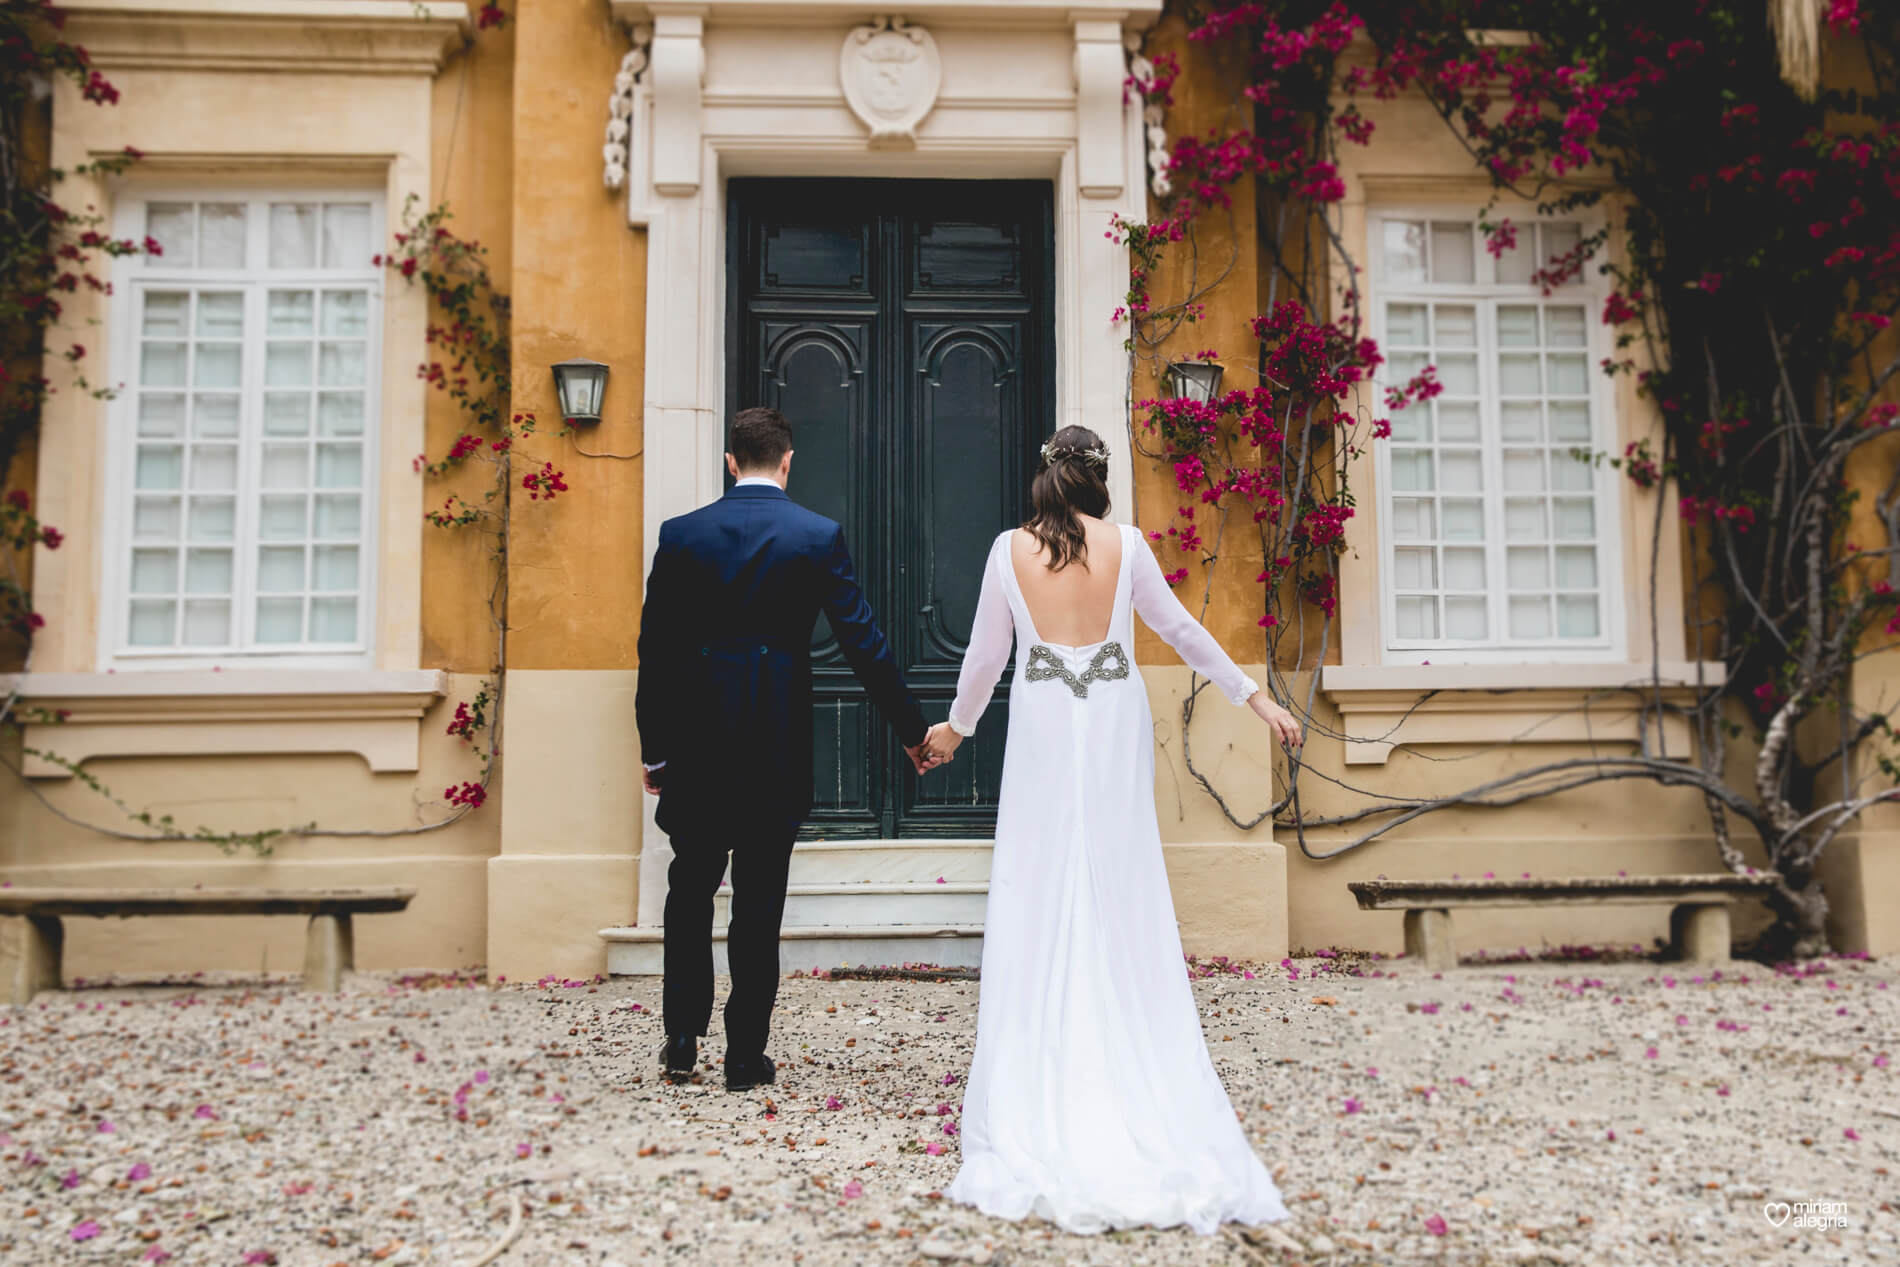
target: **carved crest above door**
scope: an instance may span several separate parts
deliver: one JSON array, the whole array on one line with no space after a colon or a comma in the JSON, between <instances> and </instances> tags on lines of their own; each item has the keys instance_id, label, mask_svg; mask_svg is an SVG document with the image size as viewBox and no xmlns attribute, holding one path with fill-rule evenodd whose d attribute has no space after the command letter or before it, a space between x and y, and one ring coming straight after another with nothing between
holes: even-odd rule
<instances>
[{"instance_id":1,"label":"carved crest above door","mask_svg":"<svg viewBox=\"0 0 1900 1267\"><path fill-rule=\"evenodd\" d=\"M841 55L840 73L844 95L851 109L869 128L872 148L913 148L916 142L915 130L936 104L941 80L941 65L937 45L928 31L908 24L902 17L878 17L848 33Z\"/></svg>"}]
</instances>

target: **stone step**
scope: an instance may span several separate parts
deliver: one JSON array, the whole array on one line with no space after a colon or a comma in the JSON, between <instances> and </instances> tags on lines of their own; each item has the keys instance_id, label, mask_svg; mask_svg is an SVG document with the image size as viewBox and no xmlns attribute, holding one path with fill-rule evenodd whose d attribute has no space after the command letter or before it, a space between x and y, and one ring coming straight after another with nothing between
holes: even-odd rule
<instances>
[{"instance_id":1,"label":"stone step","mask_svg":"<svg viewBox=\"0 0 1900 1267\"><path fill-rule=\"evenodd\" d=\"M876 925L982 925L985 911L987 883L911 883L863 882L851 883L789 885L783 924L797 926ZM723 886L715 896L714 915L715 927L726 926L732 889Z\"/></svg>"},{"instance_id":2,"label":"stone step","mask_svg":"<svg viewBox=\"0 0 1900 1267\"><path fill-rule=\"evenodd\" d=\"M941 967L980 967L983 929L975 924L923 925L861 924L824 926L786 926L781 929L780 967L785 972L866 966L890 967L908 964L928 964ZM650 927L616 927L598 931L607 946L608 973L615 976L661 975L663 968L662 929ZM715 928L713 944L715 972L728 972L725 931Z\"/></svg>"},{"instance_id":3,"label":"stone step","mask_svg":"<svg viewBox=\"0 0 1900 1267\"><path fill-rule=\"evenodd\" d=\"M793 850L789 879L791 885L816 885L871 882L900 883L934 883L939 877L949 883L984 883L989 879L992 841L986 840L826 841L799 842Z\"/></svg>"}]
</instances>

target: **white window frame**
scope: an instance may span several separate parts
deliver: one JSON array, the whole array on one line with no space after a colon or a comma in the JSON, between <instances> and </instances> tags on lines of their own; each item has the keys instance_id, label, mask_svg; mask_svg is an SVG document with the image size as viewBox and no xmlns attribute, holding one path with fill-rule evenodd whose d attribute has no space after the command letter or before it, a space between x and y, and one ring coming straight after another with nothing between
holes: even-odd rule
<instances>
[{"instance_id":1,"label":"white window frame","mask_svg":"<svg viewBox=\"0 0 1900 1267\"><path fill-rule=\"evenodd\" d=\"M120 196L114 209L115 237L144 240L147 204L174 202L246 202L254 209L247 216L247 259L265 262L247 269L166 268L163 260L131 255L114 261L106 324L114 398L106 404L98 658L103 669L114 670L241 668L363 669L376 667L380 572L385 306L385 275L365 259L361 270L268 268L269 204L273 202L368 203L371 253L385 249L388 239L386 198L380 186L345 181L273 185L231 184L209 179L190 183L142 184ZM261 297L246 304L240 415L237 523L234 530L233 631L250 630L256 617L257 479L262 447L258 432L243 429L262 425L263 357L249 351L264 342L265 294L268 289L339 286L368 289L368 327L365 338L362 516L358 545L357 640L349 644L271 644L247 646L139 648L129 644L130 565L133 527L140 291L173 287L243 289ZM241 496L247 486L253 494L248 505Z\"/></svg>"},{"instance_id":2,"label":"white window frame","mask_svg":"<svg viewBox=\"0 0 1900 1267\"><path fill-rule=\"evenodd\" d=\"M1510 640L1503 501L1504 493L1495 311L1496 303L1524 297L1540 303L1571 296L1585 308L1585 349L1592 431L1587 447L1594 452L1620 453L1614 385L1601 370L1602 359L1614 353L1612 335L1599 318L1609 288L1598 271L1602 248L1585 262L1583 273L1547 297L1534 286L1495 281L1495 260L1476 233L1473 283L1385 282L1385 224L1390 221L1477 221L1485 209L1478 203L1384 203L1367 213L1366 311L1371 332L1383 352L1387 346L1385 303L1468 301L1478 308L1479 422L1484 483L1487 619L1498 636L1484 643L1447 639L1404 639L1398 636L1390 442L1374 442L1379 571L1380 653L1382 663L1415 665L1427 660L1434 664L1623 662L1627 657L1627 604L1624 589L1624 508L1620 473L1601 463L1594 470L1599 578L1602 600L1597 638ZM1510 214L1521 240L1532 223L1575 223L1585 238L1603 229L1602 214L1587 213L1551 216ZM1386 364L1374 375L1378 416L1386 416L1384 392L1395 383ZM1494 222L1504 214L1492 208Z\"/></svg>"}]
</instances>

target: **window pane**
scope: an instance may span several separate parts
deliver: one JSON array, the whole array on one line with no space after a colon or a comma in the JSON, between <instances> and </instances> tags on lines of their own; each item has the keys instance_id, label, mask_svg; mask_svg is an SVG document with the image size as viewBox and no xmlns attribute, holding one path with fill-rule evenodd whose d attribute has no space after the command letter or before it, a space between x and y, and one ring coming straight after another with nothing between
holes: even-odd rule
<instances>
[{"instance_id":1,"label":"window pane","mask_svg":"<svg viewBox=\"0 0 1900 1267\"><path fill-rule=\"evenodd\" d=\"M1433 314L1435 325L1435 344L1440 347L1477 347L1476 309L1469 305L1439 305L1435 306Z\"/></svg>"},{"instance_id":2,"label":"window pane","mask_svg":"<svg viewBox=\"0 0 1900 1267\"><path fill-rule=\"evenodd\" d=\"M1392 525L1393 539L1397 541L1428 540L1435 536L1433 506L1429 500L1408 498L1394 498L1392 505Z\"/></svg>"},{"instance_id":3,"label":"window pane","mask_svg":"<svg viewBox=\"0 0 1900 1267\"><path fill-rule=\"evenodd\" d=\"M227 594L231 591L233 573L231 552L227 550L194 549L188 552L186 567L186 592L196 594Z\"/></svg>"},{"instance_id":4,"label":"window pane","mask_svg":"<svg viewBox=\"0 0 1900 1267\"><path fill-rule=\"evenodd\" d=\"M1396 445L1428 443L1431 439L1430 406L1415 406L1393 411L1388 419L1391 429L1390 440Z\"/></svg>"},{"instance_id":5,"label":"window pane","mask_svg":"<svg viewBox=\"0 0 1900 1267\"><path fill-rule=\"evenodd\" d=\"M1540 498L1511 498L1506 501L1505 532L1511 539L1537 541L1546 539L1545 501Z\"/></svg>"},{"instance_id":6,"label":"window pane","mask_svg":"<svg viewBox=\"0 0 1900 1267\"><path fill-rule=\"evenodd\" d=\"M235 499L228 497L213 497L196 496L191 499L189 521L190 538L195 541L227 542L233 540L235 531Z\"/></svg>"},{"instance_id":7,"label":"window pane","mask_svg":"<svg viewBox=\"0 0 1900 1267\"><path fill-rule=\"evenodd\" d=\"M307 498L302 494L288 495L265 495L260 500L260 532L263 539L269 541L301 540L307 532Z\"/></svg>"},{"instance_id":8,"label":"window pane","mask_svg":"<svg viewBox=\"0 0 1900 1267\"><path fill-rule=\"evenodd\" d=\"M240 384L241 345L234 343L199 343L195 349L194 386L202 388L237 388Z\"/></svg>"},{"instance_id":9,"label":"window pane","mask_svg":"<svg viewBox=\"0 0 1900 1267\"><path fill-rule=\"evenodd\" d=\"M1480 596L1458 596L1445 599L1446 637L1464 641L1481 641L1488 637L1486 613L1488 600Z\"/></svg>"},{"instance_id":10,"label":"window pane","mask_svg":"<svg viewBox=\"0 0 1900 1267\"><path fill-rule=\"evenodd\" d=\"M193 205L189 203L149 203L146 209L146 234L160 244L161 254L157 257L148 257L148 265L190 269L195 264L195 218Z\"/></svg>"},{"instance_id":11,"label":"window pane","mask_svg":"<svg viewBox=\"0 0 1900 1267\"><path fill-rule=\"evenodd\" d=\"M366 358L364 345L359 342L325 342L321 349L319 381L325 387L363 387L366 381Z\"/></svg>"},{"instance_id":12,"label":"window pane","mask_svg":"<svg viewBox=\"0 0 1900 1267\"><path fill-rule=\"evenodd\" d=\"M273 387L309 386L312 380L311 373L312 345L307 342L274 342L268 346L266 361L266 384Z\"/></svg>"},{"instance_id":13,"label":"window pane","mask_svg":"<svg viewBox=\"0 0 1900 1267\"><path fill-rule=\"evenodd\" d=\"M199 207L199 267L239 270L245 266L246 208L242 203L205 203Z\"/></svg>"},{"instance_id":14,"label":"window pane","mask_svg":"<svg viewBox=\"0 0 1900 1267\"><path fill-rule=\"evenodd\" d=\"M220 646L230 643L230 603L228 599L208 600L188 600L185 605L184 642L190 646Z\"/></svg>"},{"instance_id":15,"label":"window pane","mask_svg":"<svg viewBox=\"0 0 1900 1267\"><path fill-rule=\"evenodd\" d=\"M145 342L141 350L140 385L148 387L182 387L186 385L186 345L182 343Z\"/></svg>"},{"instance_id":16,"label":"window pane","mask_svg":"<svg viewBox=\"0 0 1900 1267\"><path fill-rule=\"evenodd\" d=\"M1448 499L1442 504L1443 539L1450 541L1481 541L1484 535L1482 503L1476 500Z\"/></svg>"},{"instance_id":17,"label":"window pane","mask_svg":"<svg viewBox=\"0 0 1900 1267\"><path fill-rule=\"evenodd\" d=\"M1479 409L1475 402L1450 402L1439 399L1434 401L1438 422L1439 438L1447 442L1476 443L1480 437Z\"/></svg>"},{"instance_id":18,"label":"window pane","mask_svg":"<svg viewBox=\"0 0 1900 1267\"><path fill-rule=\"evenodd\" d=\"M361 435L364 428L364 393L352 391L326 391L318 395L318 427L321 434L328 436Z\"/></svg>"},{"instance_id":19,"label":"window pane","mask_svg":"<svg viewBox=\"0 0 1900 1267\"><path fill-rule=\"evenodd\" d=\"M1482 466L1480 455L1477 450L1441 450L1439 458L1439 475L1440 487L1446 492L1481 492L1483 488Z\"/></svg>"},{"instance_id":20,"label":"window pane","mask_svg":"<svg viewBox=\"0 0 1900 1267\"><path fill-rule=\"evenodd\" d=\"M356 638L356 598L324 597L312 599L312 642L354 642Z\"/></svg>"},{"instance_id":21,"label":"window pane","mask_svg":"<svg viewBox=\"0 0 1900 1267\"><path fill-rule=\"evenodd\" d=\"M1543 311L1547 329L1547 344L1553 347L1584 347L1586 342L1585 311L1581 306L1550 306Z\"/></svg>"},{"instance_id":22,"label":"window pane","mask_svg":"<svg viewBox=\"0 0 1900 1267\"><path fill-rule=\"evenodd\" d=\"M1592 490L1594 473L1593 467L1587 462L1578 459L1566 453L1551 453L1552 486L1557 490L1586 492Z\"/></svg>"},{"instance_id":23,"label":"window pane","mask_svg":"<svg viewBox=\"0 0 1900 1267\"><path fill-rule=\"evenodd\" d=\"M1505 402L1499 407L1504 441L1535 442L1543 440L1542 425L1542 408L1537 402Z\"/></svg>"},{"instance_id":24,"label":"window pane","mask_svg":"<svg viewBox=\"0 0 1900 1267\"><path fill-rule=\"evenodd\" d=\"M310 397L306 391L266 392L264 396L264 431L270 435L303 435L309 432Z\"/></svg>"},{"instance_id":25,"label":"window pane","mask_svg":"<svg viewBox=\"0 0 1900 1267\"><path fill-rule=\"evenodd\" d=\"M1432 453L1428 450L1395 450L1391 454L1391 470L1394 490L1399 492L1428 491L1433 488L1432 467Z\"/></svg>"},{"instance_id":26,"label":"window pane","mask_svg":"<svg viewBox=\"0 0 1900 1267\"><path fill-rule=\"evenodd\" d=\"M358 554L355 546L324 546L315 548L313 588L319 591L353 591L357 585Z\"/></svg>"},{"instance_id":27,"label":"window pane","mask_svg":"<svg viewBox=\"0 0 1900 1267\"><path fill-rule=\"evenodd\" d=\"M134 599L130 601L129 622L129 642L134 646L173 646L175 635L176 605L173 600L148 600Z\"/></svg>"},{"instance_id":28,"label":"window pane","mask_svg":"<svg viewBox=\"0 0 1900 1267\"><path fill-rule=\"evenodd\" d=\"M1483 591L1486 587L1485 556L1483 549L1469 548L1445 548L1444 555L1445 587L1451 590Z\"/></svg>"},{"instance_id":29,"label":"window pane","mask_svg":"<svg viewBox=\"0 0 1900 1267\"><path fill-rule=\"evenodd\" d=\"M320 495L315 498L315 537L319 539L352 541L358 539L360 531L360 498L355 495Z\"/></svg>"},{"instance_id":30,"label":"window pane","mask_svg":"<svg viewBox=\"0 0 1900 1267\"><path fill-rule=\"evenodd\" d=\"M304 443L265 445L262 466L262 487L269 489L301 489L308 485L309 450Z\"/></svg>"},{"instance_id":31,"label":"window pane","mask_svg":"<svg viewBox=\"0 0 1900 1267\"><path fill-rule=\"evenodd\" d=\"M1594 547L1565 546L1557 548L1555 552L1557 587L1561 589L1594 589L1597 584L1596 551Z\"/></svg>"},{"instance_id":32,"label":"window pane","mask_svg":"<svg viewBox=\"0 0 1900 1267\"><path fill-rule=\"evenodd\" d=\"M361 337L368 333L369 294L363 290L325 292L323 299L323 334L332 336Z\"/></svg>"},{"instance_id":33,"label":"window pane","mask_svg":"<svg viewBox=\"0 0 1900 1267\"><path fill-rule=\"evenodd\" d=\"M270 211L270 236L269 266L274 269L308 269L317 266L318 209L316 204L272 204Z\"/></svg>"},{"instance_id":34,"label":"window pane","mask_svg":"<svg viewBox=\"0 0 1900 1267\"><path fill-rule=\"evenodd\" d=\"M1549 638L1551 631L1549 598L1540 597L1512 597L1509 606L1510 634L1514 639L1536 639Z\"/></svg>"},{"instance_id":35,"label":"window pane","mask_svg":"<svg viewBox=\"0 0 1900 1267\"><path fill-rule=\"evenodd\" d=\"M272 336L308 335L314 333L314 292L305 290L295 291L274 290L269 293L267 305L267 331Z\"/></svg>"},{"instance_id":36,"label":"window pane","mask_svg":"<svg viewBox=\"0 0 1900 1267\"><path fill-rule=\"evenodd\" d=\"M1396 601L1397 630L1399 637L1407 639L1432 639L1438 637L1437 626L1437 607L1435 598L1418 596L1399 596Z\"/></svg>"},{"instance_id":37,"label":"window pane","mask_svg":"<svg viewBox=\"0 0 1900 1267\"><path fill-rule=\"evenodd\" d=\"M322 488L356 488L362 484L362 450L359 444L327 444L317 446L317 487Z\"/></svg>"},{"instance_id":38,"label":"window pane","mask_svg":"<svg viewBox=\"0 0 1900 1267\"><path fill-rule=\"evenodd\" d=\"M1539 261L1539 267L1550 268L1552 259L1566 254L1577 248L1581 240L1581 230L1579 225L1573 222L1554 222L1540 226L1543 243L1543 259ZM1565 284L1573 285L1582 280L1580 275Z\"/></svg>"},{"instance_id":39,"label":"window pane","mask_svg":"<svg viewBox=\"0 0 1900 1267\"><path fill-rule=\"evenodd\" d=\"M1474 279L1474 226L1467 222L1434 222L1432 226L1431 257L1432 281L1436 283L1471 283Z\"/></svg>"},{"instance_id":40,"label":"window pane","mask_svg":"<svg viewBox=\"0 0 1900 1267\"><path fill-rule=\"evenodd\" d=\"M1558 636L1566 638L1595 638L1599 632L1599 602L1594 596L1560 596L1557 600L1558 626Z\"/></svg>"},{"instance_id":41,"label":"window pane","mask_svg":"<svg viewBox=\"0 0 1900 1267\"><path fill-rule=\"evenodd\" d=\"M182 433L186 399L182 395L142 393L139 400L138 413L138 434L142 436L161 437L177 437Z\"/></svg>"},{"instance_id":42,"label":"window pane","mask_svg":"<svg viewBox=\"0 0 1900 1267\"><path fill-rule=\"evenodd\" d=\"M1541 387L1541 376L1538 359L1535 355L1505 354L1499 357L1499 389L1506 396L1531 396L1539 394Z\"/></svg>"},{"instance_id":43,"label":"window pane","mask_svg":"<svg viewBox=\"0 0 1900 1267\"><path fill-rule=\"evenodd\" d=\"M367 204L335 203L324 207L322 220L323 238L323 267L330 269L363 269L371 266L370 210Z\"/></svg>"},{"instance_id":44,"label":"window pane","mask_svg":"<svg viewBox=\"0 0 1900 1267\"><path fill-rule=\"evenodd\" d=\"M1406 283L1422 282L1425 276L1424 261L1424 226L1419 221L1383 221L1384 240L1383 245L1384 278L1389 282Z\"/></svg>"},{"instance_id":45,"label":"window pane","mask_svg":"<svg viewBox=\"0 0 1900 1267\"><path fill-rule=\"evenodd\" d=\"M176 490L181 487L183 467L183 451L181 447L169 445L142 445L138 453L134 486L140 489Z\"/></svg>"},{"instance_id":46,"label":"window pane","mask_svg":"<svg viewBox=\"0 0 1900 1267\"><path fill-rule=\"evenodd\" d=\"M1501 305L1498 309L1497 324L1499 345L1505 347L1533 347L1538 345L1538 310L1532 305Z\"/></svg>"},{"instance_id":47,"label":"window pane","mask_svg":"<svg viewBox=\"0 0 1900 1267\"><path fill-rule=\"evenodd\" d=\"M156 497L143 496L135 498L134 521L134 537L141 540L173 540L177 538L181 522L179 499L175 497Z\"/></svg>"},{"instance_id":48,"label":"window pane","mask_svg":"<svg viewBox=\"0 0 1900 1267\"><path fill-rule=\"evenodd\" d=\"M133 551L130 589L133 594L169 594L177 589L178 551L168 549L138 549Z\"/></svg>"},{"instance_id":49,"label":"window pane","mask_svg":"<svg viewBox=\"0 0 1900 1267\"><path fill-rule=\"evenodd\" d=\"M193 399L193 437L235 437L238 433L240 414L239 398L236 394L218 393L214 394L200 393Z\"/></svg>"},{"instance_id":50,"label":"window pane","mask_svg":"<svg viewBox=\"0 0 1900 1267\"><path fill-rule=\"evenodd\" d=\"M1564 403L1552 402L1548 407L1550 416L1552 440L1562 442L1588 442L1591 437L1588 405L1584 403Z\"/></svg>"},{"instance_id":51,"label":"window pane","mask_svg":"<svg viewBox=\"0 0 1900 1267\"><path fill-rule=\"evenodd\" d=\"M299 598L262 597L257 600L255 637L259 643L268 644L294 643L302 640L303 600Z\"/></svg>"},{"instance_id":52,"label":"window pane","mask_svg":"<svg viewBox=\"0 0 1900 1267\"><path fill-rule=\"evenodd\" d=\"M1427 344L1426 327L1426 307L1421 304L1404 304L1394 303L1386 306L1386 343L1392 347L1423 347Z\"/></svg>"},{"instance_id":53,"label":"window pane","mask_svg":"<svg viewBox=\"0 0 1900 1267\"><path fill-rule=\"evenodd\" d=\"M1514 590L1541 590L1549 587L1549 574L1547 548L1542 546L1529 547L1511 547L1507 554L1507 578L1509 587Z\"/></svg>"},{"instance_id":54,"label":"window pane","mask_svg":"<svg viewBox=\"0 0 1900 1267\"><path fill-rule=\"evenodd\" d=\"M181 291L145 291L144 296L141 334L148 337L183 338L188 332L189 293Z\"/></svg>"},{"instance_id":55,"label":"window pane","mask_svg":"<svg viewBox=\"0 0 1900 1267\"><path fill-rule=\"evenodd\" d=\"M1394 551L1394 570L1393 585L1402 590L1435 589L1437 585L1435 550L1428 548L1402 548Z\"/></svg>"},{"instance_id":56,"label":"window pane","mask_svg":"<svg viewBox=\"0 0 1900 1267\"><path fill-rule=\"evenodd\" d=\"M1595 535L1595 517L1593 500L1584 498L1559 498L1552 503L1557 538L1568 540L1582 540L1593 539Z\"/></svg>"},{"instance_id":57,"label":"window pane","mask_svg":"<svg viewBox=\"0 0 1900 1267\"><path fill-rule=\"evenodd\" d=\"M1456 397L1469 397L1479 395L1479 383L1476 357L1468 354L1443 355L1437 359L1438 378L1446 395Z\"/></svg>"},{"instance_id":58,"label":"window pane","mask_svg":"<svg viewBox=\"0 0 1900 1267\"><path fill-rule=\"evenodd\" d=\"M201 337L236 339L243 337L243 296L241 292L210 292L199 294L196 333Z\"/></svg>"},{"instance_id":59,"label":"window pane","mask_svg":"<svg viewBox=\"0 0 1900 1267\"><path fill-rule=\"evenodd\" d=\"M1506 450L1503 460L1505 490L1511 492L1538 492L1544 489L1544 458L1542 450Z\"/></svg>"},{"instance_id":60,"label":"window pane","mask_svg":"<svg viewBox=\"0 0 1900 1267\"><path fill-rule=\"evenodd\" d=\"M1583 355L1553 354L1546 357L1550 394L1561 396L1580 396L1587 392L1586 363Z\"/></svg>"},{"instance_id":61,"label":"window pane","mask_svg":"<svg viewBox=\"0 0 1900 1267\"><path fill-rule=\"evenodd\" d=\"M259 549L258 586L260 592L272 593L299 592L305 588L305 551L303 547L282 547L266 546Z\"/></svg>"},{"instance_id":62,"label":"window pane","mask_svg":"<svg viewBox=\"0 0 1900 1267\"><path fill-rule=\"evenodd\" d=\"M191 486L194 490L217 491L230 491L236 489L237 449L231 445L198 445L193 448L191 456Z\"/></svg>"}]
</instances>

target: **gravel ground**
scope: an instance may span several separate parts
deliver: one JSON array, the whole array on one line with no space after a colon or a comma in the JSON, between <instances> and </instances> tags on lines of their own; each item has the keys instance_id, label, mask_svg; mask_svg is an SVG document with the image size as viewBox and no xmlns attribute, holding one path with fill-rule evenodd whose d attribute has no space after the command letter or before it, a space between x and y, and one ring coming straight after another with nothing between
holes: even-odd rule
<instances>
[{"instance_id":1,"label":"gravel ground","mask_svg":"<svg viewBox=\"0 0 1900 1267\"><path fill-rule=\"evenodd\" d=\"M1838 958L1781 971L1745 963L1709 976L1649 960L1473 962L1441 975L1398 961L1333 956L1260 967L1217 965L1194 982L1212 1053L1248 1130L1296 1214L1270 1231L1137 1231L1088 1237L991 1220L940 1199L958 1163L955 1125L975 1021L975 982L788 978L777 1011L778 1085L737 1095L721 1089L718 1035L702 1043L704 1083L676 1089L658 1082L658 982L640 980L491 987L474 978L357 976L343 996L302 995L286 980L256 978L100 986L48 994L0 1018L0 1253L6 1263L476 1263L506 1239L498 1264L719 1263L1265 1263L1900 1264L1900 1103L1891 1056L1900 1043L1900 965ZM1775 1201L1839 1203L1806 1216Z\"/></svg>"}]
</instances>

